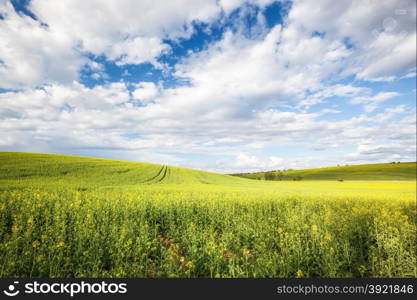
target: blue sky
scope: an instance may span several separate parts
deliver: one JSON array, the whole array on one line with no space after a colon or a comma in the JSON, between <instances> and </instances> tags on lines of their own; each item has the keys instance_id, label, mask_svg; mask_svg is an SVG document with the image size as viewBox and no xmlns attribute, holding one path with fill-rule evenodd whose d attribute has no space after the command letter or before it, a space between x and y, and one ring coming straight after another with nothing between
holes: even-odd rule
<instances>
[{"instance_id":1,"label":"blue sky","mask_svg":"<svg viewBox=\"0 0 417 300\"><path fill-rule=\"evenodd\" d=\"M416 160L415 136L416 89L416 2L411 0L351 1L316 1L230 0L121 1L41 0L9 1L1 0L0 9L0 150L67 154L111 158L175 165L226 173L275 169L317 167L334 165Z\"/></svg>"}]
</instances>

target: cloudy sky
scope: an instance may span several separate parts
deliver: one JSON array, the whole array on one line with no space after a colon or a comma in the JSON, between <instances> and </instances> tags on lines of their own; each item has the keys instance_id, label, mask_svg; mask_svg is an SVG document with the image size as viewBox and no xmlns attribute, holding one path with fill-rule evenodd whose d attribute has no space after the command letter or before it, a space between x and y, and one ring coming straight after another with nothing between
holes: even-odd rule
<instances>
[{"instance_id":1,"label":"cloudy sky","mask_svg":"<svg viewBox=\"0 0 417 300\"><path fill-rule=\"evenodd\" d=\"M289 168L302 168L334 165L416 160L416 0L293 1L251 0L62 0L56 1L44 0L18 1L0 0L0 151L16 151L69 154L168 164L226 173Z\"/></svg>"}]
</instances>

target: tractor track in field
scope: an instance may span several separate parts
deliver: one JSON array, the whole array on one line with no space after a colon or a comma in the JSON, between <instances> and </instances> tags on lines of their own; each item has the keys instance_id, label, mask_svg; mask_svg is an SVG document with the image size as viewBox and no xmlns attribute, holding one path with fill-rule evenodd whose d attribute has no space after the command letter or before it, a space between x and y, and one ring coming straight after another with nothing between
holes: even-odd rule
<instances>
[{"instance_id":1,"label":"tractor track in field","mask_svg":"<svg viewBox=\"0 0 417 300\"><path fill-rule=\"evenodd\" d=\"M164 169L162 177L157 181L158 183L163 181L170 172L170 169L169 171L168 166L165 166L165 169Z\"/></svg>"},{"instance_id":2,"label":"tractor track in field","mask_svg":"<svg viewBox=\"0 0 417 300\"><path fill-rule=\"evenodd\" d=\"M164 181L170 175L171 171L166 165L163 165L159 170L157 174L154 176L140 183L160 183Z\"/></svg>"},{"instance_id":3,"label":"tractor track in field","mask_svg":"<svg viewBox=\"0 0 417 300\"><path fill-rule=\"evenodd\" d=\"M146 180L141 182L142 183L147 183L151 182L159 177L164 170L165 169L166 171L166 167L164 164L159 170L157 174L154 176ZM158 182L161 180L156 181Z\"/></svg>"}]
</instances>

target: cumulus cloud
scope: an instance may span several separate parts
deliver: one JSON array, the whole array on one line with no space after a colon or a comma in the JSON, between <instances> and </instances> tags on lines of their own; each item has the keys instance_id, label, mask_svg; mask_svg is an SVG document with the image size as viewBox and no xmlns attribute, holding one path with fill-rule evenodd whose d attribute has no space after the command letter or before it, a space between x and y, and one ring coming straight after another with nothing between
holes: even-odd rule
<instances>
[{"instance_id":1,"label":"cumulus cloud","mask_svg":"<svg viewBox=\"0 0 417 300\"><path fill-rule=\"evenodd\" d=\"M110 59L119 59L121 55L125 57L124 63L132 63L157 54L164 48L162 39L167 38L175 39L187 37L192 33L191 21L209 22L220 13L220 8L215 1L206 1L202 0L192 1L181 0L171 1L144 1L122 0L117 2L96 0L91 1L73 0L54 1L34 0L30 4L30 9L45 23L75 40L80 41L83 50L99 55L104 54L109 55Z\"/></svg>"},{"instance_id":2,"label":"cumulus cloud","mask_svg":"<svg viewBox=\"0 0 417 300\"><path fill-rule=\"evenodd\" d=\"M211 167L212 170L217 171L222 171L226 169L231 173L248 172L256 172L268 170L272 170L283 169L284 164L284 159L280 157L271 156L267 159L262 160L258 157L254 155L250 155L245 153L241 153L229 160L221 160L217 161L215 165Z\"/></svg>"},{"instance_id":3,"label":"cumulus cloud","mask_svg":"<svg viewBox=\"0 0 417 300\"><path fill-rule=\"evenodd\" d=\"M230 171L261 170L294 166L293 160L283 162L279 156L265 160L256 159L250 152L257 151L269 146L276 147L293 144L306 145L316 144L316 148L327 149L348 144L358 144L366 140L373 143L386 139L396 140L398 144L409 145L415 140L415 118L407 117L404 107L391 108L377 118L386 118L378 120L366 117L335 121L317 120L321 114L288 112L273 110L260 111L245 119L237 118L222 119L211 114L193 115L198 117L190 118L187 111L183 113L168 106L163 110L156 103L140 106L133 105L135 90L131 93L125 83L115 83L89 88L75 82L72 86L55 85L19 92L0 93L2 105L0 121L2 148L6 150L13 149L26 149L50 152L63 152L73 149L85 154L88 149L101 153L129 153L122 156L131 157L135 154L135 159L149 158L154 162L164 163L163 159L173 162L177 162L174 155L164 156L164 152L191 153L199 153L203 155L227 155L233 157L237 151L248 151L231 164L216 164L217 171L230 172ZM400 121L386 124L387 115L401 117ZM191 165L190 166L213 170L213 165ZM376 125L367 125L372 119ZM143 82L139 86L147 87Z\"/></svg>"},{"instance_id":4,"label":"cumulus cloud","mask_svg":"<svg viewBox=\"0 0 417 300\"><path fill-rule=\"evenodd\" d=\"M309 33L320 32L330 39L345 40L355 48L354 58L350 62L350 67L345 71L356 73L357 78L368 80L390 80L398 71L414 67L416 63L416 29L415 25L416 11L416 4L414 0L393 1L389 0L373 1L363 1L359 0L351 1L340 1L322 0L320 1L295 1L289 14L289 25L297 30ZM400 8L405 14L396 13Z\"/></svg>"},{"instance_id":5,"label":"cumulus cloud","mask_svg":"<svg viewBox=\"0 0 417 300\"><path fill-rule=\"evenodd\" d=\"M193 22L214 23L238 7L246 6L240 18L247 12L262 20L262 10L251 9L248 3L264 7L272 1L223 0L219 1L66 1L31 0L30 8L40 21L16 13L8 2L2 6L1 32L0 47L0 87L21 89L0 93L0 147L4 150L14 150L90 154L162 163L170 163L225 172L237 172L327 165L340 162L377 161L396 157L402 160L413 159L415 139L415 106L409 103L393 103L389 100L404 94L398 90L373 89L369 82L413 77L415 58L415 28L410 25L415 14L415 3L404 1L407 15L393 16L396 26L383 21L395 13L396 1L374 2L295 1L284 22L269 29L263 22L250 34L239 28L246 25L239 22L201 50L189 51L172 68L171 78L188 82L183 85L165 85L158 81L108 82L93 87L80 82L80 69L88 69L96 79L107 78L103 65L86 58L85 53L101 56L122 68L130 64L152 63L155 68L163 68L160 54L170 54L172 50L166 41L185 40L194 33ZM283 146L307 149L308 155L284 159L280 152ZM190 162L174 153L207 156L208 162ZM272 155L256 155L266 149L275 149ZM354 113L355 105L363 105L364 113ZM389 107L376 111L382 101ZM352 145L358 149L350 153Z\"/></svg>"},{"instance_id":6,"label":"cumulus cloud","mask_svg":"<svg viewBox=\"0 0 417 300\"><path fill-rule=\"evenodd\" d=\"M144 104L147 104L158 96L159 92L159 90L155 83L151 82L141 82L135 85L135 89L132 94L134 99L138 100Z\"/></svg>"},{"instance_id":7,"label":"cumulus cloud","mask_svg":"<svg viewBox=\"0 0 417 300\"><path fill-rule=\"evenodd\" d=\"M416 64L416 59L415 55L416 51L416 33L404 33L404 36L384 33L381 33L375 41L368 47L366 56L364 54L362 59L367 59L370 61L365 64L365 68L357 74L357 78L373 81L391 81L395 78L393 75L401 71L408 69Z\"/></svg>"},{"instance_id":8,"label":"cumulus cloud","mask_svg":"<svg viewBox=\"0 0 417 300\"><path fill-rule=\"evenodd\" d=\"M249 115L253 109L264 109L270 105L289 102L294 105L298 101L304 99L307 91L318 91L323 88L322 80L336 73L341 63L349 52L343 44L337 41L331 43L318 37L307 37L302 40L294 40L288 29L278 25L264 35L256 39L248 39L238 33L227 32L222 40L210 46L207 50L193 54L181 64L176 67L176 76L188 79L193 85L188 88L176 89L176 96L181 99L190 99L180 94L185 92L194 99L186 105L194 105L202 109L201 103L222 109L219 113L230 114ZM332 53L332 58L327 60L321 58ZM176 103L181 103L179 99Z\"/></svg>"},{"instance_id":9,"label":"cumulus cloud","mask_svg":"<svg viewBox=\"0 0 417 300\"><path fill-rule=\"evenodd\" d=\"M58 82L71 82L79 78L79 69L86 63L86 59L82 58L73 48L73 40L69 37L50 27L43 25L39 22L27 16L21 14L17 14L9 1L2 1L0 4L0 36L0 88L7 89L12 89L23 88L27 86L34 86L45 83Z\"/></svg>"},{"instance_id":10,"label":"cumulus cloud","mask_svg":"<svg viewBox=\"0 0 417 300\"><path fill-rule=\"evenodd\" d=\"M220 3L214 0L137 1L131 0L112 1L92 0L94 1L70 0L55 1L31 0L28 8L36 16L37 20L15 11L10 1L1 1L0 6L0 83L0 88L11 89L30 87L52 82L69 83L79 78L79 73L84 65L90 62L84 54L92 54L96 56L104 56L118 65L137 64L148 62L157 67L162 67L158 59L160 55L169 52L170 47L163 40L177 40L190 37L194 30L193 22L212 22L219 17L225 9L228 13L235 4L231 6L227 0ZM94 77L99 78L99 73Z\"/></svg>"},{"instance_id":11,"label":"cumulus cloud","mask_svg":"<svg viewBox=\"0 0 417 300\"><path fill-rule=\"evenodd\" d=\"M155 59L160 56L160 55L167 52L169 48L168 45L164 44L161 40L155 37L146 38L140 37L135 37L137 38L127 39L122 41L114 45L107 53L108 59L115 61L117 65L136 64L140 64L146 62L150 62L159 67L159 63Z\"/></svg>"}]
</instances>

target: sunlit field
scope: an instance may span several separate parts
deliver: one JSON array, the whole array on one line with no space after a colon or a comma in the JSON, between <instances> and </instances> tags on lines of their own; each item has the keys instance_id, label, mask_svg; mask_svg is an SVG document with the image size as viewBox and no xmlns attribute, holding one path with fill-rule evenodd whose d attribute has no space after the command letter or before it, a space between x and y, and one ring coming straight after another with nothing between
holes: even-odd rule
<instances>
[{"instance_id":1,"label":"sunlit field","mask_svg":"<svg viewBox=\"0 0 417 300\"><path fill-rule=\"evenodd\" d=\"M390 181L336 181L260 181L179 168L148 164L53 155L6 153L0 153L0 277L416 277L416 180Z\"/></svg>"},{"instance_id":2,"label":"sunlit field","mask_svg":"<svg viewBox=\"0 0 417 300\"><path fill-rule=\"evenodd\" d=\"M366 180L370 181L381 180L389 181L396 180L415 180L416 176L416 163L414 162L401 163L397 162L390 162L392 163L359 165L348 165L333 167L318 168L314 169L296 170L271 171L267 172L247 173L234 174L234 175L246 178L261 180L293 180L298 177L304 180Z\"/></svg>"}]
</instances>

